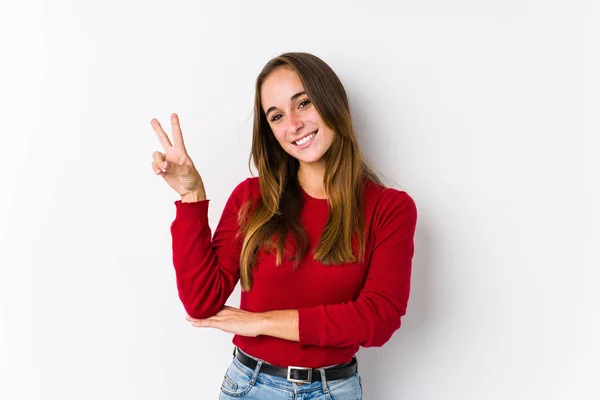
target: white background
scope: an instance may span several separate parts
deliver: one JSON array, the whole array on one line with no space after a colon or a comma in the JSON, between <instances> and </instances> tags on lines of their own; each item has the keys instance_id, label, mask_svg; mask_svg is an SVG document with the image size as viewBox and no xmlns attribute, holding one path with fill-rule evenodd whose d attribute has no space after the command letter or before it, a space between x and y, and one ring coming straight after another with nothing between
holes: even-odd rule
<instances>
[{"instance_id":1,"label":"white background","mask_svg":"<svg viewBox=\"0 0 600 400\"><path fill-rule=\"evenodd\" d=\"M599 217L600 3L593 1L299 1L34 1L2 1L0 11L0 113L1 117L0 274L0 399L216 399L232 347L229 333L190 327L176 293L169 229L178 195L151 171L151 152L162 149L149 123L154 116L167 126L170 113L179 112L188 149L204 180L210 200L210 222L214 230L225 202L235 185L250 175L247 164L250 149L254 79L268 59L286 51L307 51L322 57L338 73L348 91L362 147L387 184L409 191L419 210L411 301L402 327L382 349L362 349L358 352L366 399L454 400L600 399ZM228 303L239 304L239 287Z\"/></svg>"}]
</instances>

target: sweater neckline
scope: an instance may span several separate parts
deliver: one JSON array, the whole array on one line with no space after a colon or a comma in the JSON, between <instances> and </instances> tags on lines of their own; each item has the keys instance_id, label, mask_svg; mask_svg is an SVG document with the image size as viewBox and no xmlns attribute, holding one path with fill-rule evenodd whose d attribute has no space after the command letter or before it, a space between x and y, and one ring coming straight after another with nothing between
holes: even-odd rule
<instances>
[{"instance_id":1,"label":"sweater neckline","mask_svg":"<svg viewBox=\"0 0 600 400\"><path fill-rule=\"evenodd\" d=\"M305 198L311 201L325 203L327 203L328 199L326 198L324 199L316 198L312 196L305 191L301 185L298 185Z\"/></svg>"}]
</instances>

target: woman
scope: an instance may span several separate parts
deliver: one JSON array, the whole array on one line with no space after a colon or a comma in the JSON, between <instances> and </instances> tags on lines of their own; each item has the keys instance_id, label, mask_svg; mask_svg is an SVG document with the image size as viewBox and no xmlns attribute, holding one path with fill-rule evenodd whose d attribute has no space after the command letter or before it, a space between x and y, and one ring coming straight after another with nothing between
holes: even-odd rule
<instances>
[{"instance_id":1,"label":"woman","mask_svg":"<svg viewBox=\"0 0 600 400\"><path fill-rule=\"evenodd\" d=\"M417 211L413 200L406 192L384 187L359 150L345 90L333 70L318 57L305 53L286 53L269 61L257 77L251 157L258 171L258 177L251 177L238 184L231 194L212 238L207 215L209 201L201 178L185 148L177 114L171 116L173 145L155 118L151 122L166 153L154 152L152 167L182 198L175 201L176 216L171 226L173 253L179 296L193 326L217 328L233 334L234 358L223 379L220 398L273 399L362 399L362 389L355 354L360 347L382 346L400 326L408 301ZM240 309L223 306L239 280L242 288Z\"/></svg>"}]
</instances>

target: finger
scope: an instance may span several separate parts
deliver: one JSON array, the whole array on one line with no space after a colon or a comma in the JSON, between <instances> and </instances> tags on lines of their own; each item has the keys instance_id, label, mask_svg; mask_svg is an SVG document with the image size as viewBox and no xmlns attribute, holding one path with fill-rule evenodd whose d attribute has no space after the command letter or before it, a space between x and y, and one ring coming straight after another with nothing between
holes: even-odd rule
<instances>
[{"instance_id":1,"label":"finger","mask_svg":"<svg viewBox=\"0 0 600 400\"><path fill-rule=\"evenodd\" d=\"M162 171L173 175L186 175L190 172L189 171L188 167L177 164L172 162L165 161L160 163L159 162L158 166Z\"/></svg>"},{"instance_id":2,"label":"finger","mask_svg":"<svg viewBox=\"0 0 600 400\"><path fill-rule=\"evenodd\" d=\"M192 322L192 325L196 327L209 327L218 328L218 325L219 321L217 321L209 319L204 319L202 320L196 320Z\"/></svg>"},{"instance_id":3,"label":"finger","mask_svg":"<svg viewBox=\"0 0 600 400\"><path fill-rule=\"evenodd\" d=\"M153 166L162 170L165 172L164 166L165 160L165 155L157 151L152 154L153 160Z\"/></svg>"},{"instance_id":4,"label":"finger","mask_svg":"<svg viewBox=\"0 0 600 400\"><path fill-rule=\"evenodd\" d=\"M185 148L183 137L182 133L178 116L175 112L171 116L172 133L173 137L173 142L175 146Z\"/></svg>"},{"instance_id":5,"label":"finger","mask_svg":"<svg viewBox=\"0 0 600 400\"><path fill-rule=\"evenodd\" d=\"M159 163L165 160L166 155L158 151L155 151L152 155L153 160L157 163Z\"/></svg>"},{"instance_id":6,"label":"finger","mask_svg":"<svg viewBox=\"0 0 600 400\"><path fill-rule=\"evenodd\" d=\"M221 314L221 313L226 315L239 314L245 314L248 312L247 311L237 308L228 306L224 306L219 312L217 315Z\"/></svg>"},{"instance_id":7,"label":"finger","mask_svg":"<svg viewBox=\"0 0 600 400\"><path fill-rule=\"evenodd\" d=\"M158 175L162 172L167 172L167 164L168 164L165 160L166 156L162 153L156 151L152 154L153 160L152 167L154 172Z\"/></svg>"},{"instance_id":8,"label":"finger","mask_svg":"<svg viewBox=\"0 0 600 400\"><path fill-rule=\"evenodd\" d=\"M156 118L151 119L151 124L160 141L162 145L165 150L170 149L168 148L173 147L167 135L162 128L159 122Z\"/></svg>"},{"instance_id":9,"label":"finger","mask_svg":"<svg viewBox=\"0 0 600 400\"><path fill-rule=\"evenodd\" d=\"M157 164L154 160L151 164L151 167L153 171L156 175L163 175L167 173L161 169L163 168L159 166L161 164Z\"/></svg>"},{"instance_id":10,"label":"finger","mask_svg":"<svg viewBox=\"0 0 600 400\"><path fill-rule=\"evenodd\" d=\"M235 313L236 309L233 309L235 308L224 306L216 315L216 316L223 315L231 315Z\"/></svg>"}]
</instances>

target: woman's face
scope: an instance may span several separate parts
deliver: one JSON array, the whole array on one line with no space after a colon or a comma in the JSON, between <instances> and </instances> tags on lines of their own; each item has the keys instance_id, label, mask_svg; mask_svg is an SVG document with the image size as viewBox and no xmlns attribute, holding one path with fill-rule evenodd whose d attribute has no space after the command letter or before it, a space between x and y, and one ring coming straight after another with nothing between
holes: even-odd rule
<instances>
[{"instance_id":1,"label":"woman's face","mask_svg":"<svg viewBox=\"0 0 600 400\"><path fill-rule=\"evenodd\" d=\"M326 125L305 92L299 77L295 72L285 67L279 67L268 75L261 88L261 105L271 128L278 142L287 153L299 160L301 164L310 164L319 162L324 164L325 160L324 155L330 147L333 141L335 132Z\"/></svg>"}]
</instances>

